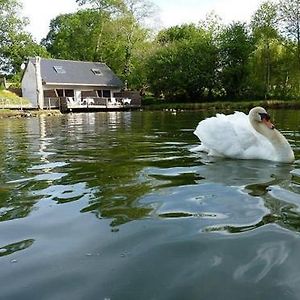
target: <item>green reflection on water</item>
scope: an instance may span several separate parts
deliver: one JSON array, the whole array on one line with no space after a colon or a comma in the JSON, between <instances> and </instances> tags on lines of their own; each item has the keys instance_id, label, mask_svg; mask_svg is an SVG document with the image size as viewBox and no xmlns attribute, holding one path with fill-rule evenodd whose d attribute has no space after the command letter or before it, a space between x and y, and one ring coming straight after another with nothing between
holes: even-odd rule
<instances>
[{"instance_id":1,"label":"green reflection on water","mask_svg":"<svg viewBox=\"0 0 300 300\"><path fill-rule=\"evenodd\" d=\"M27 248L29 248L34 242L34 240L32 239L27 239L29 240L25 240L15 243L0 247L0 257L2 256L6 256L19 251L24 250Z\"/></svg>"},{"instance_id":2,"label":"green reflection on water","mask_svg":"<svg viewBox=\"0 0 300 300\"><path fill-rule=\"evenodd\" d=\"M232 232L241 232L255 228L271 222L299 231L300 216L297 210L298 204L289 202L289 197L284 196L277 198L272 195L272 187L278 185L288 191L292 189L299 196L299 175L289 176L290 169L280 167L285 177L271 176L264 180L254 178L250 183L240 183L245 174L240 172L243 162L225 161L217 163L212 159L199 155L190 154L189 149L199 141L192 133L198 122L208 114L204 112L186 112L174 114L162 112L135 112L129 113L113 112L111 113L81 114L67 115L59 117L44 117L21 120L0 120L0 153L2 158L0 162L0 221L4 221L27 217L42 200L50 200L57 204L80 203L79 212L84 213L92 213L100 219L111 219L110 225L114 228L131 221L151 217L154 209L152 204L141 203L141 199L148 195L157 195L158 191L167 190L192 185L196 186L206 182L220 182L226 186L231 186L226 180L230 178L235 181L236 186L243 186L245 191L249 196L262 198L265 206L270 212L264 215L259 221L248 226L225 226L207 227ZM293 147L299 159L299 127L300 111L271 111L278 128L283 128ZM185 211L179 207L170 212L158 215L165 219L177 219L193 217L204 218L210 214L202 211ZM163 204L163 197L156 201ZM300 167L296 164L292 169Z\"/></svg>"}]
</instances>

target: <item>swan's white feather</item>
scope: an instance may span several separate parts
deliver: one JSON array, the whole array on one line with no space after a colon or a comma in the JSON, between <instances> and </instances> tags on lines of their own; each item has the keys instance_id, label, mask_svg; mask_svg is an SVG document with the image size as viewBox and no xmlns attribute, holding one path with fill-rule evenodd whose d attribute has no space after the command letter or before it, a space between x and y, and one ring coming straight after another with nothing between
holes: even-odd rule
<instances>
[{"instance_id":1,"label":"swan's white feather","mask_svg":"<svg viewBox=\"0 0 300 300\"><path fill-rule=\"evenodd\" d=\"M214 117L209 118L204 120L199 123L194 133L201 141L201 145L198 149L206 152L210 155L242 159L269 159L274 157L275 153L273 145L268 140L266 137L254 130L250 123L248 116L242 112L236 112L230 115L218 114Z\"/></svg>"}]
</instances>

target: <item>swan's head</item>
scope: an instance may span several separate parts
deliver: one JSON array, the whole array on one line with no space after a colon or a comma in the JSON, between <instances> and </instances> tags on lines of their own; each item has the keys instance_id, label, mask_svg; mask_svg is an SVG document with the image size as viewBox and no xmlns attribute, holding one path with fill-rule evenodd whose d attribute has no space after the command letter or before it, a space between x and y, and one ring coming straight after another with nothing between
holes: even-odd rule
<instances>
[{"instance_id":1,"label":"swan's head","mask_svg":"<svg viewBox=\"0 0 300 300\"><path fill-rule=\"evenodd\" d=\"M261 123L263 124L270 129L274 129L276 127L271 123L269 114L267 112L264 108L260 107L255 107L251 109L249 113L249 118L251 123L255 122L256 123Z\"/></svg>"}]
</instances>

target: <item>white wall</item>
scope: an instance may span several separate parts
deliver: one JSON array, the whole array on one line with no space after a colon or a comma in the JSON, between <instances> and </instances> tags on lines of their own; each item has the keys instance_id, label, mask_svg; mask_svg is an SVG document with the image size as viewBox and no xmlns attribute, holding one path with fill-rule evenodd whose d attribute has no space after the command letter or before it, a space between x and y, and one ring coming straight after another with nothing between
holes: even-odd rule
<instances>
[{"instance_id":1,"label":"white wall","mask_svg":"<svg viewBox=\"0 0 300 300\"><path fill-rule=\"evenodd\" d=\"M31 63L33 62L29 61L23 77L22 80L22 96L27 99L31 102L33 107L37 107L38 106L37 99L37 87L35 75L35 66Z\"/></svg>"}]
</instances>

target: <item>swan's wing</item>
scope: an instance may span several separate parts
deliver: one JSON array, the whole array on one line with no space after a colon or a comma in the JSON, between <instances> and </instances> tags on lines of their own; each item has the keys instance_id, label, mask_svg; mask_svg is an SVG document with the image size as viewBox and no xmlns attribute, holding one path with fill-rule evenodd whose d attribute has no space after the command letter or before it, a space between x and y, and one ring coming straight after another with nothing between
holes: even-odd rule
<instances>
[{"instance_id":1,"label":"swan's wing","mask_svg":"<svg viewBox=\"0 0 300 300\"><path fill-rule=\"evenodd\" d=\"M216 155L237 158L253 158L252 156L257 154L257 149L259 149L261 143L259 134L252 128L247 115L241 112L235 112L234 114L230 115L217 114L216 117L206 119L200 122L194 133L200 139L202 150L207 152L211 155ZM263 136L260 137L264 140Z\"/></svg>"}]
</instances>

